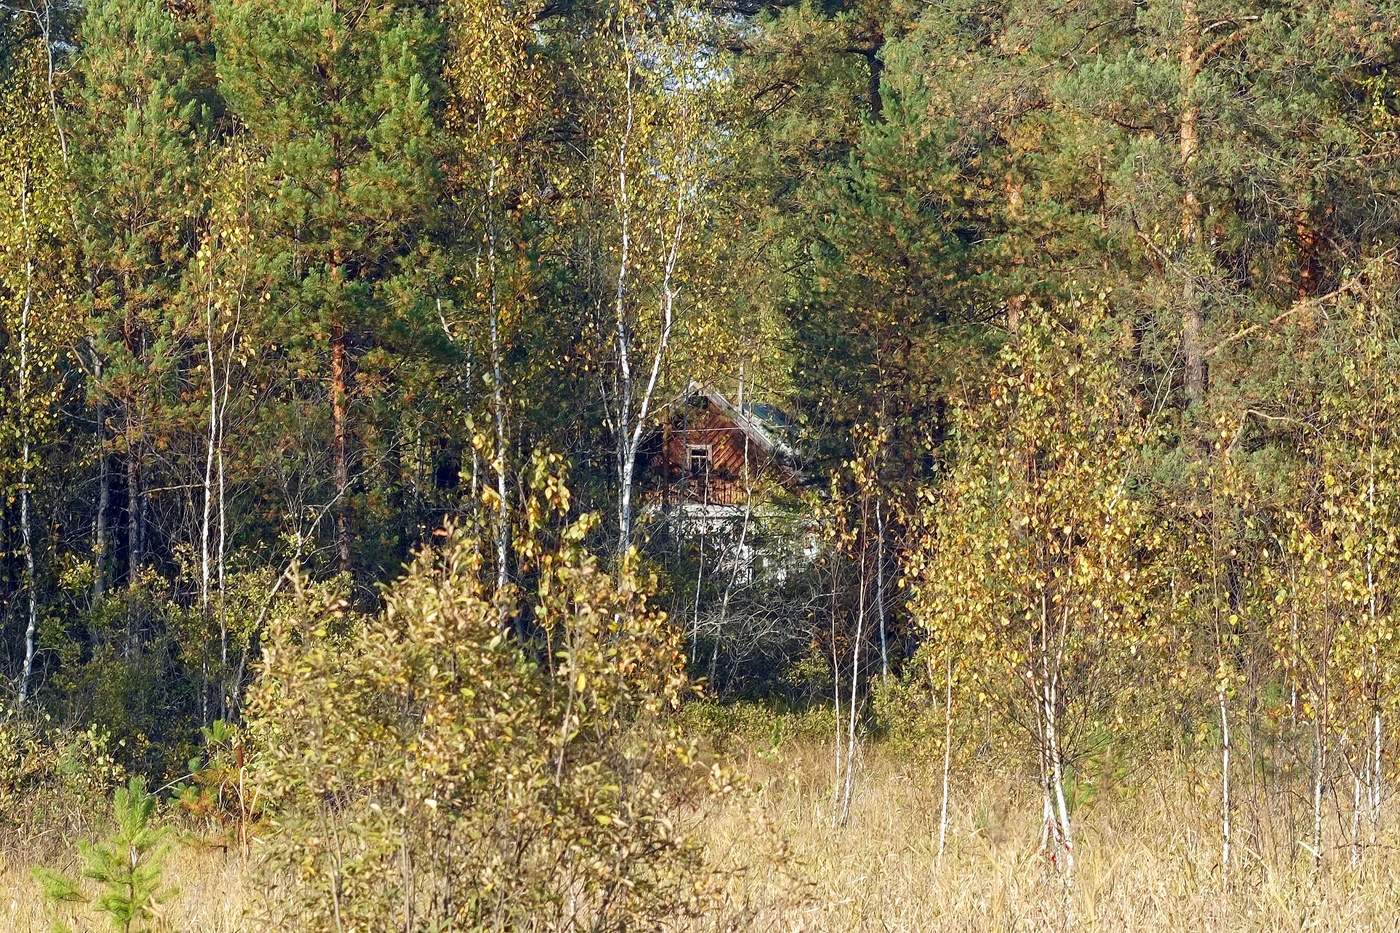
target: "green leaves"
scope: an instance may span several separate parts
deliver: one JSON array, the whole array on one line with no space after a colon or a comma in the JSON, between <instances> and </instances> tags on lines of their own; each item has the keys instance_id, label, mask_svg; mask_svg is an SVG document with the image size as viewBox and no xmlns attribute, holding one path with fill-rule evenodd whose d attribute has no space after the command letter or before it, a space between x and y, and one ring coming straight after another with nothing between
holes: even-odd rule
<instances>
[{"instance_id":1,"label":"green leaves","mask_svg":"<svg viewBox=\"0 0 1400 933\"><path fill-rule=\"evenodd\" d=\"M169 829L152 823L157 799L146 788L144 778L132 777L126 786L117 789L113 801L116 826L110 835L94 843L79 843L79 850L83 865L82 877L98 884L98 894L89 901L78 882L51 870L39 868L34 872L48 899L57 906L71 907L89 902L120 931L152 930L158 907L175 892L162 883L165 856L168 850Z\"/></svg>"}]
</instances>

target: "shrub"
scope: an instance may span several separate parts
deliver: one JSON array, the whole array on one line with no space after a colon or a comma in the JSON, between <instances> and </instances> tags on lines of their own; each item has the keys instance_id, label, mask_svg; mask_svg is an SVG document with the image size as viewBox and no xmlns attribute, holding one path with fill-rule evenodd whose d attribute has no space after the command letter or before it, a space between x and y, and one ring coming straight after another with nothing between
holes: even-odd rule
<instances>
[{"instance_id":1,"label":"shrub","mask_svg":"<svg viewBox=\"0 0 1400 933\"><path fill-rule=\"evenodd\" d=\"M518 608L513 593L494 592L483 547L474 535L447 531L441 550L421 552L375 616L356 616L340 602L303 591L300 615L274 621L267 633L265 663L249 697L250 730L262 752L252 771L271 823L265 865L275 886L272 908L302 929L424 929L535 926L540 928L610 930L650 928L694 906L703 881L698 855L678 822L682 794L700 790L701 780L671 715L687 686L677 636L648 601L649 582L637 578L630 557L614 576L581 547L593 519L571 523L556 544L543 548L532 530L519 551L533 559L534 596Z\"/></svg>"},{"instance_id":2,"label":"shrub","mask_svg":"<svg viewBox=\"0 0 1400 933\"><path fill-rule=\"evenodd\" d=\"M683 716L688 732L706 740L718 750L727 752L733 748L756 748L765 753L773 753L786 744L799 740L820 741L828 738L835 726L830 705L811 704L791 705L779 698L771 701L718 701L711 699L699 700L686 704Z\"/></svg>"},{"instance_id":3,"label":"shrub","mask_svg":"<svg viewBox=\"0 0 1400 933\"><path fill-rule=\"evenodd\" d=\"M246 851L250 826L259 817L256 796L247 785L248 744L244 731L236 725L221 719L200 730L205 750L188 762L189 777L171 790L181 810L205 824L218 827L230 841L236 841Z\"/></svg>"},{"instance_id":4,"label":"shrub","mask_svg":"<svg viewBox=\"0 0 1400 933\"><path fill-rule=\"evenodd\" d=\"M112 755L112 744L105 732L94 726L82 731L54 727L44 716L24 713L17 709L0 708L0 838L21 847L44 835L61 838L73 838L93 831L94 801L105 799L123 778L123 771Z\"/></svg>"}]
</instances>

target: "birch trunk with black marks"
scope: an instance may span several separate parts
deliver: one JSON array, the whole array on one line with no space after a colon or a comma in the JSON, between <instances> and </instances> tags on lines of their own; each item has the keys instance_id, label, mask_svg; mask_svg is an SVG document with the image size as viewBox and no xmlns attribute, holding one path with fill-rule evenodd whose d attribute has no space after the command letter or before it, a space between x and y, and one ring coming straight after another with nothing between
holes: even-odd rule
<instances>
[{"instance_id":1,"label":"birch trunk with black marks","mask_svg":"<svg viewBox=\"0 0 1400 933\"><path fill-rule=\"evenodd\" d=\"M951 647L945 650L945 673L944 721L945 727L942 772L938 850L937 862L941 865L945 853L948 824L948 812L950 789L953 701L953 668Z\"/></svg>"},{"instance_id":2,"label":"birch trunk with black marks","mask_svg":"<svg viewBox=\"0 0 1400 933\"><path fill-rule=\"evenodd\" d=\"M687 216L689 186L684 178L675 180L674 216L668 236L658 295L659 328L644 372L634 372L634 354L642 349L638 343L637 325L632 319L633 296L630 283L633 243L632 168L629 164L636 116L634 97L635 73L634 54L624 25L621 39L625 69L624 125L616 153L616 173L620 245L618 267L613 298L613 347L617 360L609 418L614 437L614 459L618 486L616 555L620 560L632 544L635 522L636 463L672 334L677 294L675 278Z\"/></svg>"},{"instance_id":3,"label":"birch trunk with black marks","mask_svg":"<svg viewBox=\"0 0 1400 933\"><path fill-rule=\"evenodd\" d=\"M489 332L492 373L492 410L495 448L493 462L496 479L497 516L494 537L496 568L496 590L503 625L508 608L503 600L509 583L509 560L511 524L508 477L507 414L503 382L504 374L497 258L497 235L494 200L496 195L497 167L493 164L489 173L486 203L487 263L489 306Z\"/></svg>"},{"instance_id":4,"label":"birch trunk with black marks","mask_svg":"<svg viewBox=\"0 0 1400 933\"><path fill-rule=\"evenodd\" d=\"M20 415L21 447L20 481L19 486L21 537L24 565L26 600L26 617L23 664L18 692L18 700L22 705L30 695L35 653L38 616L38 597L31 523L30 462L32 451L31 420L27 407L29 400L29 328L33 299L34 266L29 233L29 169L26 165L21 174L21 190L20 194L22 239L25 251L24 296L22 301L19 334L18 400Z\"/></svg>"}]
</instances>

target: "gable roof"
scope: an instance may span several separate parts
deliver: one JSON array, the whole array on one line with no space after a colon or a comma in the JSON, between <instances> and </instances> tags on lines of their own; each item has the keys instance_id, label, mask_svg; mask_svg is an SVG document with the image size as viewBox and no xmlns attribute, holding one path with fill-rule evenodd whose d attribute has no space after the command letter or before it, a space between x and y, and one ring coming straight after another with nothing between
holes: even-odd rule
<instances>
[{"instance_id":1,"label":"gable roof","mask_svg":"<svg viewBox=\"0 0 1400 933\"><path fill-rule=\"evenodd\" d=\"M754 444L766 454L790 460L795 456L794 450L776 436L775 429L780 426L777 418L766 418L760 415L758 406L741 410L728 400L726 396L712 386L692 380L684 390L658 410L658 415L662 415L669 408L678 408L696 398L703 398L727 417ZM776 412L771 406L763 406L762 410Z\"/></svg>"}]
</instances>

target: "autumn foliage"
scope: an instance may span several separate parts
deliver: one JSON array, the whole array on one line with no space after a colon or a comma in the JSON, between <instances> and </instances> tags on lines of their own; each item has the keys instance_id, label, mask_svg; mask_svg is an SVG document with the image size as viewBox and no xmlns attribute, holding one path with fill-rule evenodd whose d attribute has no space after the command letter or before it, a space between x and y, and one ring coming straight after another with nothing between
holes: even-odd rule
<instances>
[{"instance_id":1,"label":"autumn foliage","mask_svg":"<svg viewBox=\"0 0 1400 933\"><path fill-rule=\"evenodd\" d=\"M471 928L544 922L551 929L634 929L682 913L695 904L706 883L679 804L708 785L670 716L687 690L677 633L648 601L649 584L632 560L612 574L581 546L595 519L589 516L566 524L552 542L536 531L521 534L538 571L529 593L499 593L490 586L489 549L477 535L454 529L423 551L386 593L382 612L354 614L336 596L300 582L295 598L268 630L263 668L250 697L251 730L263 753L253 775L271 813L268 841L278 897L273 907L305 929L378 929L404 921L412 928ZM555 504L567 504L567 489L552 479L546 491Z\"/></svg>"}]
</instances>

